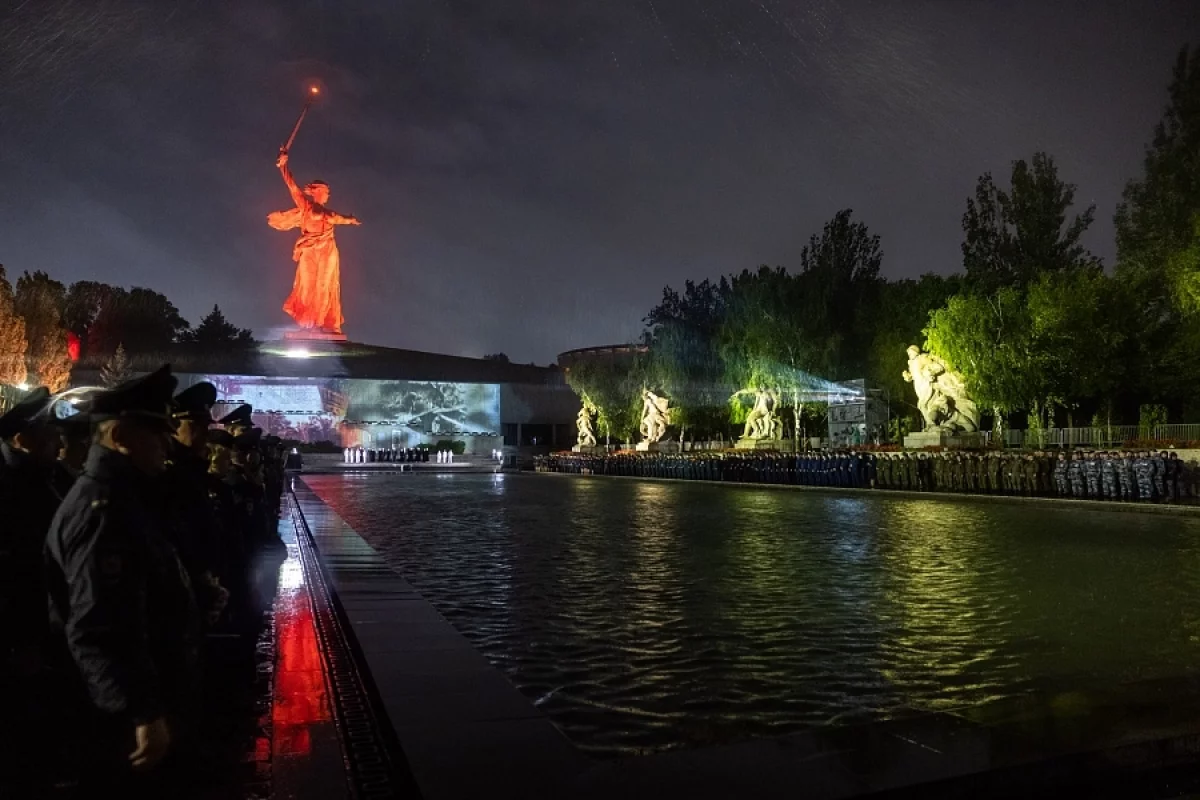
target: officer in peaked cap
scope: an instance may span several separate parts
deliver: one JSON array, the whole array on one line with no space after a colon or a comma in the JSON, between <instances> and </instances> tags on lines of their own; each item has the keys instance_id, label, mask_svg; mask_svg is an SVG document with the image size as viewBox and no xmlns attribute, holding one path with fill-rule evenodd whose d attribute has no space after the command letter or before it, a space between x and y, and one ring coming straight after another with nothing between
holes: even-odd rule
<instances>
[{"instance_id":1,"label":"officer in peaked cap","mask_svg":"<svg viewBox=\"0 0 1200 800\"><path fill-rule=\"evenodd\" d=\"M42 554L47 530L58 506L58 497L53 488L53 472L57 449L58 435L41 414L49 399L49 391L39 387L26 395L0 418L0 450L3 460L0 470L0 505L5 511L0 526L0 649L0 697L10 718L5 727L21 734L0 756L0 777L11 771L31 779L47 769L45 741L39 734L39 710L35 706L46 698L38 692L45 678L44 665L50 635Z\"/></svg>"},{"instance_id":2,"label":"officer in peaked cap","mask_svg":"<svg viewBox=\"0 0 1200 800\"><path fill-rule=\"evenodd\" d=\"M176 424L163 481L164 512L169 522L169 534L189 575L199 608L210 626L218 620L230 593L221 585L217 565L220 561L218 523L209 498L207 475L208 469L207 439L212 421L211 410L217 399L217 389L209 382L199 382L178 393L172 403L172 417Z\"/></svg>"},{"instance_id":3,"label":"officer in peaked cap","mask_svg":"<svg viewBox=\"0 0 1200 800\"><path fill-rule=\"evenodd\" d=\"M66 417L54 417L52 424L57 428L60 438L60 447L54 473L54 484L56 493L61 500L81 473L91 444L92 420L86 404L78 407L76 413Z\"/></svg>"},{"instance_id":4,"label":"officer in peaked cap","mask_svg":"<svg viewBox=\"0 0 1200 800\"><path fill-rule=\"evenodd\" d=\"M156 497L173 427L170 402L177 381L168 366L95 395L89 409L97 430L82 474L69 491L51 522L46 548L52 614L62 626L66 646L90 697L90 729L84 739L88 744L88 767L82 781L100 788L127 787L135 772L162 773L167 754L187 752L180 744L191 699L197 695L198 617L189 578L164 530Z\"/></svg>"},{"instance_id":5,"label":"officer in peaked cap","mask_svg":"<svg viewBox=\"0 0 1200 800\"><path fill-rule=\"evenodd\" d=\"M252 406L249 404L242 404L225 416L218 420L218 424L223 426L236 436L239 431L253 427L252 414Z\"/></svg>"}]
</instances>

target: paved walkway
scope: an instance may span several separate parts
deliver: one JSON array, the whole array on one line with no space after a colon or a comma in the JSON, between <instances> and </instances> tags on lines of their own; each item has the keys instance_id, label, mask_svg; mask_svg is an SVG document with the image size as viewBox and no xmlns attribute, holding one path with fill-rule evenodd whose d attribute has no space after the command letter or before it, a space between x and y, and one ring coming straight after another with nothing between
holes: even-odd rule
<instances>
[{"instance_id":1,"label":"paved walkway","mask_svg":"<svg viewBox=\"0 0 1200 800\"><path fill-rule=\"evenodd\" d=\"M302 538L310 536L320 572L350 634L356 641L355 658L389 730L395 764L410 771L416 786L410 791L428 800L528 798L778 798L843 798L868 794L939 797L1176 796L1181 788L1200 787L1200 684L1185 679L1114 687L1108 692L1032 695L979 707L927 712L868 726L818 728L794 735L617 760L596 760L582 754L402 577L362 538L297 479L294 506Z\"/></svg>"}]
</instances>

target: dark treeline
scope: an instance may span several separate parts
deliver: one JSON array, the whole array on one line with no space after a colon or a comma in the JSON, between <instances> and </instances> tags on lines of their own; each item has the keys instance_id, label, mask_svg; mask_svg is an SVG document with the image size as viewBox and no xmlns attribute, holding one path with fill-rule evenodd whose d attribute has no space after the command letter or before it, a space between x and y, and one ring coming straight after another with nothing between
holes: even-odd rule
<instances>
[{"instance_id":1,"label":"dark treeline","mask_svg":"<svg viewBox=\"0 0 1200 800\"><path fill-rule=\"evenodd\" d=\"M824 382L863 378L889 396L895 436L920 424L911 389L901 378L908 344L924 345L963 374L969 390L996 428L1200 420L1200 246L1200 49L1184 48L1175 62L1166 109L1146 149L1142 175L1129 181L1116 214L1117 263L1109 269L1081 243L1096 210L1076 204L1076 187L1061 177L1052 155L1040 152L1014 162L1008 176L981 175L963 214L962 264L951 274L892 281L881 278L882 242L848 209L837 212L801 251L797 269L769 266L667 289L645 318L644 352L631 359L578 364L567 377L598 417L601 435L628 441L636 436L641 386L671 397L677 436L731 435L748 407L745 395L730 400L731 389L765 388L777 391L788 428L805 429L822 411L803 401Z\"/></svg>"},{"instance_id":2,"label":"dark treeline","mask_svg":"<svg viewBox=\"0 0 1200 800\"><path fill-rule=\"evenodd\" d=\"M13 285L0 265L0 384L43 384L55 392L67 387L73 363L102 370L117 383L132 369L146 367L141 362L157 364L166 358L216 352L233 353L251 348L255 343L251 331L231 325L217 305L193 328L164 294L142 287L126 288L93 281L80 281L67 285L40 271L22 273Z\"/></svg>"}]
</instances>

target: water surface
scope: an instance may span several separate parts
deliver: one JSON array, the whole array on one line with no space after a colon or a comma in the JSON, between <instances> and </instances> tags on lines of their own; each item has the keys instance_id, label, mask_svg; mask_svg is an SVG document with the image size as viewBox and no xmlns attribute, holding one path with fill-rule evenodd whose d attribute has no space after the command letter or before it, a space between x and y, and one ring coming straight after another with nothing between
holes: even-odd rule
<instances>
[{"instance_id":1,"label":"water surface","mask_svg":"<svg viewBox=\"0 0 1200 800\"><path fill-rule=\"evenodd\" d=\"M865 722L923 710L961 707L1036 690L1065 691L1196 673L1200 654L1200 519L952 500L830 495L814 492L553 475L306 475L304 481L377 549L577 744L596 753L625 754L783 733L817 725Z\"/></svg>"}]
</instances>

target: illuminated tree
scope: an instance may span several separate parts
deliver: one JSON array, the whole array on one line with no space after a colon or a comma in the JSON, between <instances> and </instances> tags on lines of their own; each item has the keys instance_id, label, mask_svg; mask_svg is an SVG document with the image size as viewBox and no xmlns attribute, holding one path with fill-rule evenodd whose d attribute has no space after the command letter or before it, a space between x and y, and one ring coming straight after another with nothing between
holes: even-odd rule
<instances>
[{"instance_id":1,"label":"illuminated tree","mask_svg":"<svg viewBox=\"0 0 1200 800\"><path fill-rule=\"evenodd\" d=\"M68 385L72 363L68 351L67 331L61 323L61 310L64 305L66 290L63 284L50 278L45 272L23 274L17 281L14 301L16 312L24 319L27 343L26 364L30 382L45 386L52 392L62 391Z\"/></svg>"},{"instance_id":2,"label":"illuminated tree","mask_svg":"<svg viewBox=\"0 0 1200 800\"><path fill-rule=\"evenodd\" d=\"M1002 427L1004 415L1023 408L1041 407L1043 400L1042 364L1032 356L1029 316L1023 293L1013 288L1004 288L991 295L965 293L952 296L946 306L933 312L925 332L927 349L943 359L962 374L972 397L979 406L993 409L997 431Z\"/></svg>"},{"instance_id":3,"label":"illuminated tree","mask_svg":"<svg viewBox=\"0 0 1200 800\"><path fill-rule=\"evenodd\" d=\"M132 370L123 345L119 343L114 352L101 367L100 374L101 381L103 386L110 388L126 381L132 377Z\"/></svg>"},{"instance_id":4,"label":"illuminated tree","mask_svg":"<svg viewBox=\"0 0 1200 800\"><path fill-rule=\"evenodd\" d=\"M14 295L12 287L7 278L4 268L0 265L0 384L18 385L25 382L27 374L25 359L27 348L27 344L24 319L15 311Z\"/></svg>"}]
</instances>

